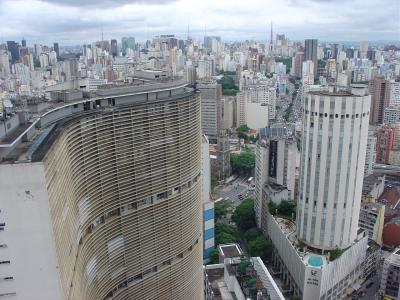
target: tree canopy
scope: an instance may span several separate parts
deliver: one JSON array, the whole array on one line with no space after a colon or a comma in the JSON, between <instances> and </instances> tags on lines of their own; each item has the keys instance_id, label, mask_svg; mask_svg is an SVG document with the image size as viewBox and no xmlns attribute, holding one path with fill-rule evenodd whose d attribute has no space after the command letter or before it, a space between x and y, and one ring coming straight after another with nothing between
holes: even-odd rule
<instances>
[{"instance_id":1,"label":"tree canopy","mask_svg":"<svg viewBox=\"0 0 400 300\"><path fill-rule=\"evenodd\" d=\"M245 151L247 152L242 152L239 154L231 154L230 156L230 160L232 171L233 173L240 174L250 174L255 166L255 153Z\"/></svg>"},{"instance_id":2,"label":"tree canopy","mask_svg":"<svg viewBox=\"0 0 400 300\"><path fill-rule=\"evenodd\" d=\"M254 199L252 198L246 198L237 206L232 216L232 220L236 223L239 228L245 231L251 228L256 226L255 221L254 203Z\"/></svg>"},{"instance_id":3,"label":"tree canopy","mask_svg":"<svg viewBox=\"0 0 400 300\"><path fill-rule=\"evenodd\" d=\"M222 86L222 94L225 95L231 96L236 95L236 94L239 90L240 89L236 86L233 78L229 76L225 75L217 82L220 83Z\"/></svg>"},{"instance_id":4,"label":"tree canopy","mask_svg":"<svg viewBox=\"0 0 400 300\"><path fill-rule=\"evenodd\" d=\"M277 209L278 215L283 217L286 218L292 218L292 216L296 217L296 204L294 201L288 200L282 200L279 205L278 205L271 201L269 202L268 207L271 214L275 214Z\"/></svg>"}]
</instances>

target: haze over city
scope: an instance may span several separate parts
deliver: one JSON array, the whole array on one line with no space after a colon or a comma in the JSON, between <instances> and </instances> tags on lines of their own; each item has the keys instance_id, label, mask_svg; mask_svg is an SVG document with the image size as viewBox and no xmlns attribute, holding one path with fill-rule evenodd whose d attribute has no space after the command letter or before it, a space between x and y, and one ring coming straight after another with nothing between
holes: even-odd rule
<instances>
[{"instance_id":1,"label":"haze over city","mask_svg":"<svg viewBox=\"0 0 400 300\"><path fill-rule=\"evenodd\" d=\"M399 40L400 14L397 0L358 0L354 1L336 0L285 0L281 1L263 0L236 1L224 0L187 1L155 0L147 1L109 0L89 1L67 0L28 0L0 0L0 18L2 22L0 29L0 38L7 40L24 38L28 41L46 43L56 40L65 45L75 45L100 39L102 30L106 39L117 38L128 35L134 35L138 41L143 41L155 35L172 33L181 38L186 37L188 28L192 37L199 38L205 34L222 36L226 41L253 39L264 41L268 37L270 22L274 23L275 32L284 33L293 40L300 40L311 37L326 41L367 41Z\"/></svg>"}]
</instances>

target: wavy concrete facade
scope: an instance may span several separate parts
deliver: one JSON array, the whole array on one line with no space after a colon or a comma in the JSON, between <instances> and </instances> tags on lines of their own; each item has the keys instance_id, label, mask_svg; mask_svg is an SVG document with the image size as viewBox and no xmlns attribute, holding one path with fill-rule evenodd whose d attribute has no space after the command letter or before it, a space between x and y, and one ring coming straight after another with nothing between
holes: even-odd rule
<instances>
[{"instance_id":1,"label":"wavy concrete facade","mask_svg":"<svg viewBox=\"0 0 400 300\"><path fill-rule=\"evenodd\" d=\"M65 299L200 299L202 295L202 243L201 236L202 220L200 166L200 97L196 94L157 103L115 109L110 112L96 113L65 125L44 160L56 251L58 256L62 289L65 293Z\"/></svg>"},{"instance_id":2,"label":"wavy concrete facade","mask_svg":"<svg viewBox=\"0 0 400 300\"><path fill-rule=\"evenodd\" d=\"M47 296L43 293L24 298L23 292L26 288L17 270L13 271L12 266L25 260L22 256L12 258L11 267L7 272L14 276L13 286L5 287L5 292L11 292L20 299L116 300L129 299L203 299L202 244L201 153L200 95L179 83L159 84L156 89L150 85L130 88L126 94L121 88L119 94L112 91L104 91L106 95L90 100L68 105L40 119L48 130L41 130L43 138L40 143L31 147L32 162L21 162L3 166L13 177L22 176L24 171L38 170L34 183L10 181L15 183L16 199L21 192L44 204L40 214L46 215L46 205L50 216L39 223L53 235L43 247L54 250L56 265L52 272L59 278L61 296ZM10 239L9 246L14 247L11 238L21 231L32 232L31 227L18 225L16 220L7 221ZM10 201L2 209L18 214L17 208ZM21 202L21 208L29 213L27 205ZM41 276L40 270L30 270ZM38 199L39 190L44 196ZM37 259L42 258L39 251Z\"/></svg>"}]
</instances>

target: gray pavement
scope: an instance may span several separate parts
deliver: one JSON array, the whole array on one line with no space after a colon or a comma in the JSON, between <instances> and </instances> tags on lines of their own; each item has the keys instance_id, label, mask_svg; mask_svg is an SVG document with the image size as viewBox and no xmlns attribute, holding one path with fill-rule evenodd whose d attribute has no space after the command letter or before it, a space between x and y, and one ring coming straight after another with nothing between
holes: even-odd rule
<instances>
[{"instance_id":1,"label":"gray pavement","mask_svg":"<svg viewBox=\"0 0 400 300\"><path fill-rule=\"evenodd\" d=\"M242 201L239 199L239 195L242 195L244 200L247 197L254 197L254 190L252 191L249 190L249 186L247 182L247 178L240 178L240 177L234 181L230 184L229 185L221 186L216 187L215 192L217 196L216 198L229 198L236 205L237 205Z\"/></svg>"}]
</instances>

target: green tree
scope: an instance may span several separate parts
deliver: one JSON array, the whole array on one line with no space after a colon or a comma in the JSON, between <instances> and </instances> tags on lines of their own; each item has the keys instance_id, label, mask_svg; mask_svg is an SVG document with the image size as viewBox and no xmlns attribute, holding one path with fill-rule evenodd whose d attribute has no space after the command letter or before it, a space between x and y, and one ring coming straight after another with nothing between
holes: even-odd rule
<instances>
[{"instance_id":1,"label":"green tree","mask_svg":"<svg viewBox=\"0 0 400 300\"><path fill-rule=\"evenodd\" d=\"M232 220L236 223L239 228L245 231L251 228L256 226L255 221L254 203L254 199L252 198L246 198L237 206L232 216Z\"/></svg>"},{"instance_id":2,"label":"green tree","mask_svg":"<svg viewBox=\"0 0 400 300\"><path fill-rule=\"evenodd\" d=\"M240 174L250 174L255 166L255 153L251 152L242 152L238 155L239 154L231 154L230 156L230 160L232 171L233 173Z\"/></svg>"},{"instance_id":3,"label":"green tree","mask_svg":"<svg viewBox=\"0 0 400 300\"><path fill-rule=\"evenodd\" d=\"M217 220L218 220L225 216L228 211L232 209L233 205L232 202L231 202L227 200L222 200L217 202L216 202L214 206L215 218Z\"/></svg>"},{"instance_id":4,"label":"green tree","mask_svg":"<svg viewBox=\"0 0 400 300\"><path fill-rule=\"evenodd\" d=\"M218 264L219 262L219 252L218 248L216 248L211 252L210 257L210 263L213 264Z\"/></svg>"},{"instance_id":5,"label":"green tree","mask_svg":"<svg viewBox=\"0 0 400 300\"><path fill-rule=\"evenodd\" d=\"M235 243L238 239L238 234L236 229L221 222L217 222L215 225L215 239L216 245L223 244Z\"/></svg>"},{"instance_id":6,"label":"green tree","mask_svg":"<svg viewBox=\"0 0 400 300\"><path fill-rule=\"evenodd\" d=\"M254 240L252 240L248 242L249 250L251 255L257 257L257 256L261 257L264 261L270 259L272 252L272 243L265 238L264 236L260 235Z\"/></svg>"},{"instance_id":7,"label":"green tree","mask_svg":"<svg viewBox=\"0 0 400 300\"><path fill-rule=\"evenodd\" d=\"M270 213L274 215L276 214L276 210L278 212L278 216L280 216L286 218L291 218L292 216L296 217L296 204L294 201L288 200L282 200L279 205L278 205L271 201L268 204L268 208Z\"/></svg>"},{"instance_id":8,"label":"green tree","mask_svg":"<svg viewBox=\"0 0 400 300\"><path fill-rule=\"evenodd\" d=\"M280 214L287 217L292 217L293 213L295 216L296 210L296 204L294 201L286 200L282 200L280 204L279 205L278 210L279 214Z\"/></svg>"},{"instance_id":9,"label":"green tree","mask_svg":"<svg viewBox=\"0 0 400 300\"><path fill-rule=\"evenodd\" d=\"M255 240L257 237L262 236L262 235L261 231L257 228L254 227L247 230L244 235L247 241Z\"/></svg>"},{"instance_id":10,"label":"green tree","mask_svg":"<svg viewBox=\"0 0 400 300\"><path fill-rule=\"evenodd\" d=\"M242 125L235 130L238 132L248 132L251 128L248 127L247 124L243 124L245 125Z\"/></svg>"},{"instance_id":11,"label":"green tree","mask_svg":"<svg viewBox=\"0 0 400 300\"><path fill-rule=\"evenodd\" d=\"M330 260L333 261L341 256L343 252L343 250L338 247L335 248L335 249L330 252Z\"/></svg>"},{"instance_id":12,"label":"green tree","mask_svg":"<svg viewBox=\"0 0 400 300\"><path fill-rule=\"evenodd\" d=\"M240 89L236 86L233 78L229 76L225 75L217 82L221 84L222 88L222 94L225 95L236 95L236 94L239 90Z\"/></svg>"},{"instance_id":13,"label":"green tree","mask_svg":"<svg viewBox=\"0 0 400 300\"><path fill-rule=\"evenodd\" d=\"M227 244L234 243L237 241L236 237L228 233L224 232L220 233L215 236L215 241L217 245L223 244Z\"/></svg>"}]
</instances>

